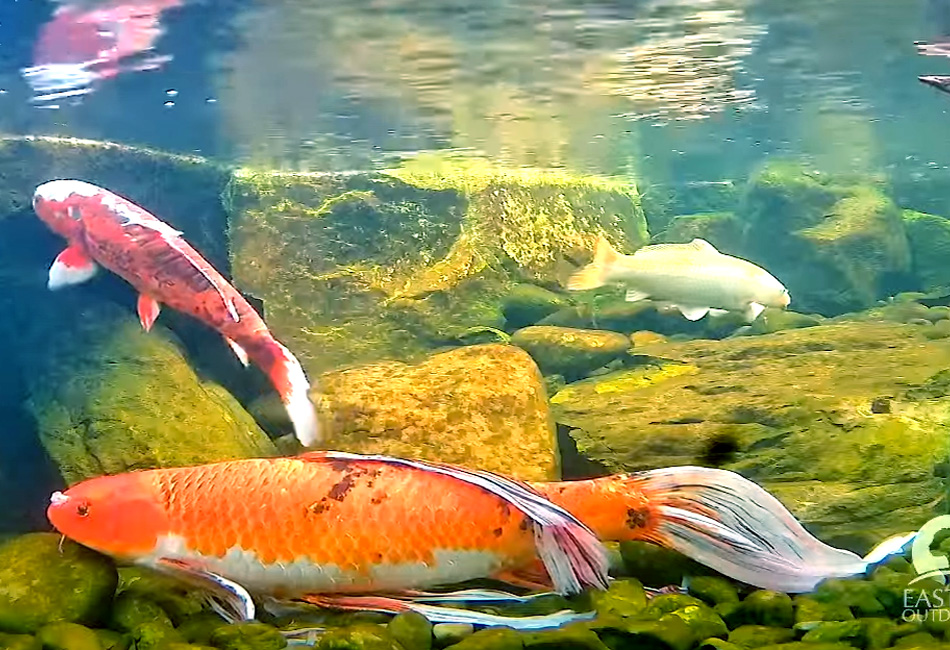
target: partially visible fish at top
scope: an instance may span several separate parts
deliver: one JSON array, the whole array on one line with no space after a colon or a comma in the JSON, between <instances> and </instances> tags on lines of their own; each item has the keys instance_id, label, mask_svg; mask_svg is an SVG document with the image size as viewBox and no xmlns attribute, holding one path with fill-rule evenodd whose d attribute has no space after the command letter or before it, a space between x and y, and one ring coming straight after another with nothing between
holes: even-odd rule
<instances>
[{"instance_id":1,"label":"partially visible fish at top","mask_svg":"<svg viewBox=\"0 0 950 650\"><path fill-rule=\"evenodd\" d=\"M274 338L261 317L240 293L208 262L181 237L182 233L130 201L96 185L76 180L55 180L41 184L34 192L33 207L40 219L52 230L66 239L69 244L56 258L49 270L48 286L52 291L92 279L100 265L122 277L138 291L138 314L143 328L148 332L158 317L162 303L192 316L219 332L244 366L251 361L267 374L287 410L301 445L311 446L322 440L315 408L308 395L310 385L299 362L289 350Z\"/></svg>"},{"instance_id":2,"label":"partially visible fish at top","mask_svg":"<svg viewBox=\"0 0 950 650\"><path fill-rule=\"evenodd\" d=\"M656 244L642 247L630 255L619 253L602 235L598 238L593 261L569 277L567 288L573 291L593 289L609 283L621 283L627 288L626 300L631 302L650 298L657 302L659 307L677 308L685 318L695 321L709 314L720 315L729 312L740 312L749 323L753 322L766 307L787 308L790 303L789 293L782 283L762 268L748 261L721 253L710 243L702 239L694 239L688 243Z\"/></svg>"}]
</instances>

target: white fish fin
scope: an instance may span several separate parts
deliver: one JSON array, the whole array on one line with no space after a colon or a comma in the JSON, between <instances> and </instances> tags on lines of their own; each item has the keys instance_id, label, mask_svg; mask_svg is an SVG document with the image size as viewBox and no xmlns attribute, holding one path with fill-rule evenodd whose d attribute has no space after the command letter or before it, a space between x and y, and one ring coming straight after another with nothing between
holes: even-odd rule
<instances>
[{"instance_id":1,"label":"white fish fin","mask_svg":"<svg viewBox=\"0 0 950 650\"><path fill-rule=\"evenodd\" d=\"M497 590L485 589L467 589L463 590L442 593L421 591L409 591L396 593L395 596L408 601L420 603L449 603L472 602L511 602L526 603L539 598L554 595L554 592L534 593L520 596Z\"/></svg>"},{"instance_id":2,"label":"white fish fin","mask_svg":"<svg viewBox=\"0 0 950 650\"><path fill-rule=\"evenodd\" d=\"M297 458L314 461L350 460L360 462L379 462L442 474L478 487L504 500L520 510L534 523L537 551L558 593L564 594L579 593L586 585L605 590L608 586L608 562L606 550L592 531L573 515L524 484L490 472L416 460L403 459L381 455L364 455L333 451L304 454Z\"/></svg>"},{"instance_id":3,"label":"white fish fin","mask_svg":"<svg viewBox=\"0 0 950 650\"><path fill-rule=\"evenodd\" d=\"M571 275L567 282L567 289L571 291L578 291L596 288L603 285L608 271L620 255L611 245L604 236L600 235L597 241L593 259L589 264Z\"/></svg>"},{"instance_id":4,"label":"white fish fin","mask_svg":"<svg viewBox=\"0 0 950 650\"><path fill-rule=\"evenodd\" d=\"M756 320L760 314L764 311L765 307L757 302L750 302L747 306L744 315L748 323L750 323Z\"/></svg>"},{"instance_id":5,"label":"white fish fin","mask_svg":"<svg viewBox=\"0 0 950 650\"><path fill-rule=\"evenodd\" d=\"M699 238L695 238L687 245L690 247L698 251L718 254L719 252L714 246L707 241L703 239Z\"/></svg>"},{"instance_id":6,"label":"white fish fin","mask_svg":"<svg viewBox=\"0 0 950 650\"><path fill-rule=\"evenodd\" d=\"M625 296L625 300L628 302L634 302L642 300L649 298L649 294L645 292L633 289L627 289Z\"/></svg>"},{"instance_id":7,"label":"white fish fin","mask_svg":"<svg viewBox=\"0 0 950 650\"><path fill-rule=\"evenodd\" d=\"M900 534L894 535L885 539L868 552L863 559L869 564L876 564L890 558L892 555L902 555L910 546L917 536L917 531L912 533Z\"/></svg>"},{"instance_id":8,"label":"white fish fin","mask_svg":"<svg viewBox=\"0 0 950 650\"><path fill-rule=\"evenodd\" d=\"M683 316L690 321L696 321L702 319L709 311L709 307L695 307L691 306L677 305L677 307Z\"/></svg>"},{"instance_id":9,"label":"white fish fin","mask_svg":"<svg viewBox=\"0 0 950 650\"><path fill-rule=\"evenodd\" d=\"M160 303L150 296L140 292L137 302L137 310L141 325L146 332L149 332L160 313L161 309Z\"/></svg>"},{"instance_id":10,"label":"white fish fin","mask_svg":"<svg viewBox=\"0 0 950 650\"><path fill-rule=\"evenodd\" d=\"M70 245L58 254L49 270L47 287L51 290L56 290L64 287L83 283L95 276L99 267L96 263L78 247Z\"/></svg>"},{"instance_id":11,"label":"white fish fin","mask_svg":"<svg viewBox=\"0 0 950 650\"><path fill-rule=\"evenodd\" d=\"M216 612L231 623L253 620L256 615L256 608L253 599L245 588L237 583L218 575L194 566L184 560L162 557L157 560L154 568L176 576L207 593L212 607Z\"/></svg>"},{"instance_id":12,"label":"white fish fin","mask_svg":"<svg viewBox=\"0 0 950 650\"><path fill-rule=\"evenodd\" d=\"M248 367L249 363L249 358L247 352L233 340L227 336L223 336L226 342L232 350L244 367Z\"/></svg>"},{"instance_id":13,"label":"white fish fin","mask_svg":"<svg viewBox=\"0 0 950 650\"><path fill-rule=\"evenodd\" d=\"M710 308L708 312L710 316L718 317L723 316L730 312L727 310L714 308Z\"/></svg>"}]
</instances>

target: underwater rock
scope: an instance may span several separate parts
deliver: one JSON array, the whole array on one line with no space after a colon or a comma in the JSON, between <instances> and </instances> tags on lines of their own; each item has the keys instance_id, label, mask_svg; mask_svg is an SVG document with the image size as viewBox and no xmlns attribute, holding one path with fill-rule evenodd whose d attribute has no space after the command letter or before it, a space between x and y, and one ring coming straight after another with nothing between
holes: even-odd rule
<instances>
[{"instance_id":1,"label":"underwater rock","mask_svg":"<svg viewBox=\"0 0 950 650\"><path fill-rule=\"evenodd\" d=\"M231 260L236 286L264 300L267 321L275 335L297 354L310 376L345 364L371 362L383 358L414 362L436 347L454 342L459 334L477 325L503 329L502 306L513 285L520 283L561 284L579 264L587 262L599 232L630 248L647 241L646 224L636 191L629 185L605 179L570 175L563 172L496 168L483 161L425 154L385 172L300 174L235 172L224 197L231 219Z\"/></svg>"},{"instance_id":2,"label":"underwater rock","mask_svg":"<svg viewBox=\"0 0 950 650\"><path fill-rule=\"evenodd\" d=\"M596 620L590 626L609 648L653 648L665 650L689 650L698 640L688 625L680 617L671 616L661 621L637 620L626 618L605 617Z\"/></svg>"},{"instance_id":3,"label":"underwater rock","mask_svg":"<svg viewBox=\"0 0 950 650\"><path fill-rule=\"evenodd\" d=\"M474 633L474 628L472 624L466 623L440 623L433 626L433 637L437 648L442 648L456 644Z\"/></svg>"},{"instance_id":4,"label":"underwater rock","mask_svg":"<svg viewBox=\"0 0 950 650\"><path fill-rule=\"evenodd\" d=\"M612 581L607 591L601 591L591 592L591 603L599 615L606 616L632 617L641 613L647 607L647 600L646 593L641 583L635 579L622 579Z\"/></svg>"},{"instance_id":5,"label":"underwater rock","mask_svg":"<svg viewBox=\"0 0 950 650\"><path fill-rule=\"evenodd\" d=\"M794 638L795 634L791 629L758 625L744 625L730 631L727 641L742 647L750 649L789 642Z\"/></svg>"},{"instance_id":6,"label":"underwater rock","mask_svg":"<svg viewBox=\"0 0 950 650\"><path fill-rule=\"evenodd\" d=\"M608 650L608 648L590 628L583 624L571 624L555 630L544 631L522 634L522 640L525 650Z\"/></svg>"},{"instance_id":7,"label":"underwater rock","mask_svg":"<svg viewBox=\"0 0 950 650\"><path fill-rule=\"evenodd\" d=\"M698 576L711 571L702 565L673 550L661 547L652 543L641 541L622 541L619 546L625 572L630 575L635 576L646 586L657 588L681 584L686 576Z\"/></svg>"},{"instance_id":8,"label":"underwater rock","mask_svg":"<svg viewBox=\"0 0 950 650\"><path fill-rule=\"evenodd\" d=\"M0 546L0 631L16 633L32 633L47 624L57 622L71 622L94 625L107 613L117 584L116 569L110 560L70 541L63 541L60 535L49 533L32 533L12 539Z\"/></svg>"},{"instance_id":9,"label":"underwater rock","mask_svg":"<svg viewBox=\"0 0 950 650\"><path fill-rule=\"evenodd\" d=\"M208 606L204 595L197 590L189 589L187 584L175 577L163 574L147 568L131 567L123 567L118 570L119 582L116 592L118 603L127 598L140 599L146 601L142 606L153 613L157 612L153 606L159 607L168 617L173 625L177 627L186 621L191 620L203 612L207 611ZM141 600L133 600L140 604Z\"/></svg>"},{"instance_id":10,"label":"underwater rock","mask_svg":"<svg viewBox=\"0 0 950 650\"><path fill-rule=\"evenodd\" d=\"M41 642L31 635L25 634L9 634L0 632L0 646L5 650L44 650Z\"/></svg>"},{"instance_id":11,"label":"underwater rock","mask_svg":"<svg viewBox=\"0 0 950 650\"><path fill-rule=\"evenodd\" d=\"M787 594L765 590L757 590L744 597L739 612L749 623L777 627L791 627L794 622L794 614L792 600Z\"/></svg>"},{"instance_id":12,"label":"underwater rock","mask_svg":"<svg viewBox=\"0 0 950 650\"><path fill-rule=\"evenodd\" d=\"M911 251L913 272L924 290L950 286L950 225L950 221L942 217L909 210L902 210L902 216Z\"/></svg>"},{"instance_id":13,"label":"underwater rock","mask_svg":"<svg viewBox=\"0 0 950 650\"><path fill-rule=\"evenodd\" d=\"M688 593L712 606L727 603L739 603L739 597L735 585L730 581L724 578L716 576L696 576L689 578L687 586Z\"/></svg>"},{"instance_id":14,"label":"underwater rock","mask_svg":"<svg viewBox=\"0 0 950 650\"><path fill-rule=\"evenodd\" d=\"M630 348L631 342L628 337L618 332L554 327L550 326L530 326L517 331L512 337L512 343L528 352L544 374L559 374L569 381L582 377L591 371L625 355Z\"/></svg>"},{"instance_id":15,"label":"underwater rock","mask_svg":"<svg viewBox=\"0 0 950 650\"><path fill-rule=\"evenodd\" d=\"M321 375L320 385L333 416L327 431L333 448L356 453L382 454L447 462L508 474L526 480L545 480L558 478L557 445L542 377L528 353L515 346L491 344L458 348L433 355L416 366L393 361L340 370Z\"/></svg>"},{"instance_id":16,"label":"underwater rock","mask_svg":"<svg viewBox=\"0 0 950 650\"><path fill-rule=\"evenodd\" d=\"M748 225L747 253L752 261L764 267L788 288L796 310L830 316L870 306L878 298L889 293L891 284L900 282L910 271L910 254L900 209L873 184L858 184L850 179L834 179L787 161L771 161L750 178L739 214Z\"/></svg>"},{"instance_id":17,"label":"underwater rock","mask_svg":"<svg viewBox=\"0 0 950 650\"><path fill-rule=\"evenodd\" d=\"M784 330L810 327L821 324L825 319L819 315L803 314L794 311L771 308L765 309L760 316L741 334L746 335L755 335L771 333Z\"/></svg>"},{"instance_id":18,"label":"underwater rock","mask_svg":"<svg viewBox=\"0 0 950 650\"><path fill-rule=\"evenodd\" d=\"M554 292L536 285L523 283L515 285L505 297L501 305L506 327L510 330L514 330L538 323L537 322L560 309L568 307L569 300Z\"/></svg>"},{"instance_id":19,"label":"underwater rock","mask_svg":"<svg viewBox=\"0 0 950 650\"><path fill-rule=\"evenodd\" d=\"M744 243L744 224L736 215L730 212L720 212L683 215L674 217L664 230L653 237L650 243L687 243L696 238L704 239L724 254L735 255L735 251L742 250Z\"/></svg>"},{"instance_id":20,"label":"underwater rock","mask_svg":"<svg viewBox=\"0 0 950 650\"><path fill-rule=\"evenodd\" d=\"M41 642L44 650L103 650L98 635L92 630L79 624L60 622L49 624L40 629L35 637Z\"/></svg>"},{"instance_id":21,"label":"underwater rock","mask_svg":"<svg viewBox=\"0 0 950 650\"><path fill-rule=\"evenodd\" d=\"M399 614L392 619L387 626L390 634L403 648L410 648L418 650L430 650L433 641L432 624L423 616L415 612L405 612Z\"/></svg>"},{"instance_id":22,"label":"underwater rock","mask_svg":"<svg viewBox=\"0 0 950 650\"><path fill-rule=\"evenodd\" d=\"M469 636L458 643L447 647L453 650L520 650L524 647L521 635L512 629L501 627L483 629Z\"/></svg>"},{"instance_id":23,"label":"underwater rock","mask_svg":"<svg viewBox=\"0 0 950 650\"><path fill-rule=\"evenodd\" d=\"M947 491L945 466L950 454L950 394L939 387L925 391L929 379L950 366L950 347L921 335L920 326L881 322L842 322L752 337L736 337L720 341L646 344L636 350L642 365L568 385L550 399L557 424L568 428L581 457L610 473L695 464L734 470L773 492L812 532L828 542L862 552L891 534L914 530L939 512ZM888 398L888 409L879 408L881 397Z\"/></svg>"},{"instance_id":24,"label":"underwater rock","mask_svg":"<svg viewBox=\"0 0 950 650\"><path fill-rule=\"evenodd\" d=\"M275 627L255 621L249 621L220 627L212 633L209 643L220 650L280 650L287 646L287 641ZM314 647L329 647L318 644Z\"/></svg>"},{"instance_id":25,"label":"underwater rock","mask_svg":"<svg viewBox=\"0 0 950 650\"><path fill-rule=\"evenodd\" d=\"M200 380L166 329L158 324L146 334L134 315L109 302L84 300L80 292L60 294L56 303L43 309L33 304L32 322L23 329L23 344L17 353L28 381L29 408L36 420L41 441L68 484L99 475L152 467L187 465L244 457L276 455L276 448L235 399L220 386Z\"/></svg>"}]
</instances>

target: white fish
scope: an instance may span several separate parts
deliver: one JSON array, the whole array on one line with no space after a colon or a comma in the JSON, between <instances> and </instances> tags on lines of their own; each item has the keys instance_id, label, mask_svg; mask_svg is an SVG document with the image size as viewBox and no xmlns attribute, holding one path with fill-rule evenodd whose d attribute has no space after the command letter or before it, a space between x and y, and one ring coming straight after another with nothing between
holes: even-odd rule
<instances>
[{"instance_id":1,"label":"white fish","mask_svg":"<svg viewBox=\"0 0 950 650\"><path fill-rule=\"evenodd\" d=\"M741 312L748 322L753 322L767 306L785 309L791 303L787 288L765 270L743 259L723 254L704 239L694 239L688 244L659 244L642 247L629 256L616 251L604 237L599 236L593 261L570 277L566 287L573 291L591 289L610 283L621 283L627 287L626 300L631 302L649 298L657 302L660 309L666 307L678 309L685 318L693 321L701 319L708 313L719 315L729 312Z\"/></svg>"}]
</instances>

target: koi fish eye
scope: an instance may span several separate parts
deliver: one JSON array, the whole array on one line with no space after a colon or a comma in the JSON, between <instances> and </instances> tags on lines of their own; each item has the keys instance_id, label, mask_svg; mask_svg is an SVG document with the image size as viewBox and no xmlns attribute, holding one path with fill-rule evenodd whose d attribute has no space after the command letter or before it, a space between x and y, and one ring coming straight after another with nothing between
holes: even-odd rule
<instances>
[{"instance_id":1,"label":"koi fish eye","mask_svg":"<svg viewBox=\"0 0 950 650\"><path fill-rule=\"evenodd\" d=\"M78 516L82 517L86 517L89 513L89 505L86 503L81 503L77 505L76 512Z\"/></svg>"}]
</instances>

